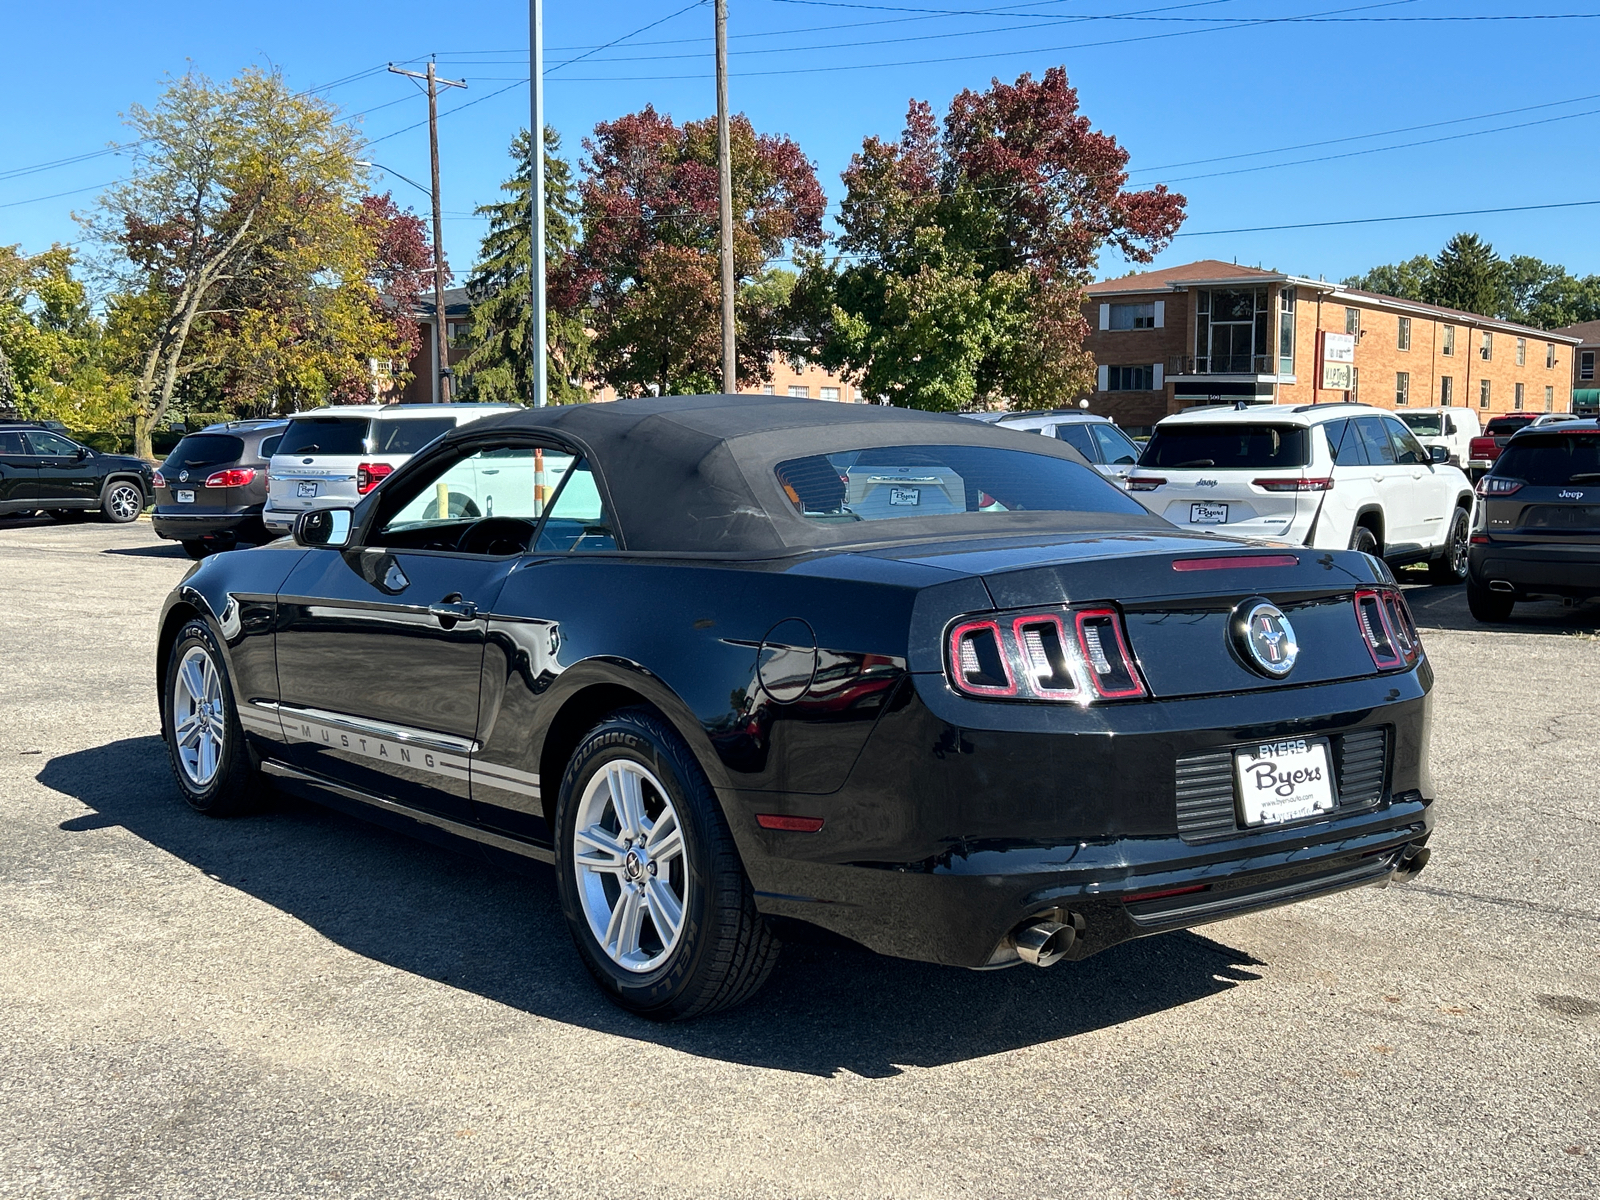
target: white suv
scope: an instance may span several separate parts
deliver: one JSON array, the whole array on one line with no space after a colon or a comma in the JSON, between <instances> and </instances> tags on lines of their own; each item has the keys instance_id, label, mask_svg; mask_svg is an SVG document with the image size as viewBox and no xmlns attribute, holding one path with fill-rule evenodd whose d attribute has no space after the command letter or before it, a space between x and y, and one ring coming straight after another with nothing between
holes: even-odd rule
<instances>
[{"instance_id":1,"label":"white suv","mask_svg":"<svg viewBox=\"0 0 1600 1200\"><path fill-rule=\"evenodd\" d=\"M1458 583L1465 580L1473 490L1464 472L1444 462L1444 448L1430 453L1394 414L1355 403L1309 406L1254 406L1242 409L1196 408L1165 418L1157 426L1126 486L1150 508L1177 525L1290 541L1317 548L1353 548L1380 556L1395 565L1428 561L1434 583Z\"/></svg>"},{"instance_id":2,"label":"white suv","mask_svg":"<svg viewBox=\"0 0 1600 1200\"><path fill-rule=\"evenodd\" d=\"M288 533L300 512L322 508L352 506L425 445L459 425L488 416L515 410L515 406L499 404L335 405L293 415L269 464L269 493L263 512L263 523L273 536Z\"/></svg>"}]
</instances>

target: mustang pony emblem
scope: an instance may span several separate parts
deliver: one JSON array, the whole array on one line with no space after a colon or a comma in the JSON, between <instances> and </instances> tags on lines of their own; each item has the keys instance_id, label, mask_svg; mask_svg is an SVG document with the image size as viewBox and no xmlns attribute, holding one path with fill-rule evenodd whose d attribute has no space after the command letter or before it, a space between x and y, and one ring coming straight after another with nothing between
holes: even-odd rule
<instances>
[{"instance_id":1,"label":"mustang pony emblem","mask_svg":"<svg viewBox=\"0 0 1600 1200\"><path fill-rule=\"evenodd\" d=\"M1235 648L1249 667L1271 678L1283 678L1291 672L1298 655L1298 643L1291 624L1281 610L1264 599L1255 598L1245 601L1235 608L1230 627Z\"/></svg>"}]
</instances>

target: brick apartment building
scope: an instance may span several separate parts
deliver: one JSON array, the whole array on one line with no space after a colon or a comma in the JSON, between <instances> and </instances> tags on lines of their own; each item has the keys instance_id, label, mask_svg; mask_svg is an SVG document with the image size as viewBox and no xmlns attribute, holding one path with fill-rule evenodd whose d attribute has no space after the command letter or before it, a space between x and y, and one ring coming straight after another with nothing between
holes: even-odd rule
<instances>
[{"instance_id":1,"label":"brick apartment building","mask_svg":"<svg viewBox=\"0 0 1600 1200\"><path fill-rule=\"evenodd\" d=\"M1593 416L1600 412L1600 348L1600 321L1589 321L1558 329L1553 332L1578 338L1579 342L1572 355L1572 412Z\"/></svg>"},{"instance_id":2,"label":"brick apartment building","mask_svg":"<svg viewBox=\"0 0 1600 1200\"><path fill-rule=\"evenodd\" d=\"M1089 409L1139 433L1166 415L1194 405L1224 403L1312 403L1355 400L1382 407L1469 406L1483 414L1522 410L1569 411L1572 405L1574 354L1583 338L1569 331L1543 331L1487 317L1351 289L1332 283L1210 260L1095 283L1088 288L1089 349L1099 367Z\"/></svg>"}]
</instances>

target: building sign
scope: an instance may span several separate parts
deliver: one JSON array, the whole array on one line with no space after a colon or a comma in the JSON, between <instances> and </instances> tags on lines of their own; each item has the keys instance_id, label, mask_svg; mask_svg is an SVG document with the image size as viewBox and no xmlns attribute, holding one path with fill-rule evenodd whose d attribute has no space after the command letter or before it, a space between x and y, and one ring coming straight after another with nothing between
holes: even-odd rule
<instances>
[{"instance_id":1,"label":"building sign","mask_svg":"<svg viewBox=\"0 0 1600 1200\"><path fill-rule=\"evenodd\" d=\"M1325 361L1323 365L1321 387L1326 390L1347 391L1352 390L1352 365L1347 362Z\"/></svg>"},{"instance_id":2,"label":"building sign","mask_svg":"<svg viewBox=\"0 0 1600 1200\"><path fill-rule=\"evenodd\" d=\"M1352 364L1354 359L1355 335L1328 332L1323 334L1324 342L1323 358L1326 363Z\"/></svg>"}]
</instances>

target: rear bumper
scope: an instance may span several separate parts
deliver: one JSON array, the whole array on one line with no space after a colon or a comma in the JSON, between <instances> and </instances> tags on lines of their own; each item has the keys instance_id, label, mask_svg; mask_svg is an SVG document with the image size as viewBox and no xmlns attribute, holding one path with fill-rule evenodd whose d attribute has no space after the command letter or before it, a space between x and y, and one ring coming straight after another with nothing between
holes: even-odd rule
<instances>
[{"instance_id":1,"label":"rear bumper","mask_svg":"<svg viewBox=\"0 0 1600 1200\"><path fill-rule=\"evenodd\" d=\"M1591 543L1577 544L1552 541L1547 543L1472 545L1469 554L1469 576L1475 583L1486 586L1496 582L1509 583L1517 592L1582 598L1600 595L1600 544Z\"/></svg>"},{"instance_id":2,"label":"rear bumper","mask_svg":"<svg viewBox=\"0 0 1600 1200\"><path fill-rule=\"evenodd\" d=\"M242 536L261 532L261 514L259 508L253 507L241 511L201 513L165 510L159 507L152 513L152 525L157 536L168 540L187 541L222 535Z\"/></svg>"}]
</instances>

